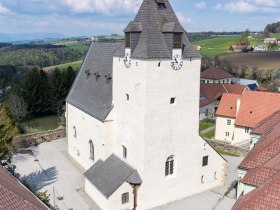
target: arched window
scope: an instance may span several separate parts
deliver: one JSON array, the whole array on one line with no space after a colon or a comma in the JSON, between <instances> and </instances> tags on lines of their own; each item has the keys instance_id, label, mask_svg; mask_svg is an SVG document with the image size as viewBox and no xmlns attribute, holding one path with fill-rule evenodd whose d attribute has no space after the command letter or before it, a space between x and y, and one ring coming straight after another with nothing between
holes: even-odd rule
<instances>
[{"instance_id":1,"label":"arched window","mask_svg":"<svg viewBox=\"0 0 280 210\"><path fill-rule=\"evenodd\" d=\"M170 176L174 174L174 164L175 166L174 156L171 156L167 158L165 165L165 176Z\"/></svg>"},{"instance_id":2,"label":"arched window","mask_svg":"<svg viewBox=\"0 0 280 210\"><path fill-rule=\"evenodd\" d=\"M73 135L76 139L77 133L76 132L76 128L77 127L73 126Z\"/></svg>"},{"instance_id":3,"label":"arched window","mask_svg":"<svg viewBox=\"0 0 280 210\"><path fill-rule=\"evenodd\" d=\"M127 148L126 147L122 145L123 153L123 158L127 158Z\"/></svg>"},{"instance_id":4,"label":"arched window","mask_svg":"<svg viewBox=\"0 0 280 210\"><path fill-rule=\"evenodd\" d=\"M89 141L90 147L90 159L94 160L94 154L95 156L94 151L94 145L92 141L92 140Z\"/></svg>"}]
</instances>

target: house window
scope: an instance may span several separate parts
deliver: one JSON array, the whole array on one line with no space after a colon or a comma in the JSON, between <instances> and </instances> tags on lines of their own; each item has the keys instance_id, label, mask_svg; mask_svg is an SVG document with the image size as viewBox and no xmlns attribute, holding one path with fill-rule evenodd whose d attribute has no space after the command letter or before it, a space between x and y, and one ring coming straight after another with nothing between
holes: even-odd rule
<instances>
[{"instance_id":1,"label":"house window","mask_svg":"<svg viewBox=\"0 0 280 210\"><path fill-rule=\"evenodd\" d=\"M229 125L231 125L231 120L227 120L227 125L231 126Z\"/></svg>"},{"instance_id":2,"label":"house window","mask_svg":"<svg viewBox=\"0 0 280 210\"><path fill-rule=\"evenodd\" d=\"M121 200L122 198L122 204L125 204L129 202L129 193L127 192L128 193L123 193L122 196Z\"/></svg>"},{"instance_id":3,"label":"house window","mask_svg":"<svg viewBox=\"0 0 280 210\"><path fill-rule=\"evenodd\" d=\"M230 133L228 132L226 132L225 135L227 137L229 137Z\"/></svg>"},{"instance_id":4,"label":"house window","mask_svg":"<svg viewBox=\"0 0 280 210\"><path fill-rule=\"evenodd\" d=\"M209 109L206 109L205 116L208 116L209 114Z\"/></svg>"},{"instance_id":5,"label":"house window","mask_svg":"<svg viewBox=\"0 0 280 210\"><path fill-rule=\"evenodd\" d=\"M203 167L208 165L208 157L210 156L204 156L203 158L202 165Z\"/></svg>"},{"instance_id":6,"label":"house window","mask_svg":"<svg viewBox=\"0 0 280 210\"><path fill-rule=\"evenodd\" d=\"M249 127L245 127L245 133L249 133L250 130Z\"/></svg>"},{"instance_id":7,"label":"house window","mask_svg":"<svg viewBox=\"0 0 280 210\"><path fill-rule=\"evenodd\" d=\"M174 174L174 156L170 156L170 158L169 156L165 164L165 176L170 176Z\"/></svg>"},{"instance_id":8,"label":"house window","mask_svg":"<svg viewBox=\"0 0 280 210\"><path fill-rule=\"evenodd\" d=\"M77 127L73 126L73 136L76 138L77 137L76 128Z\"/></svg>"},{"instance_id":9,"label":"house window","mask_svg":"<svg viewBox=\"0 0 280 210\"><path fill-rule=\"evenodd\" d=\"M170 104L175 104L175 102L176 98L171 98L170 100Z\"/></svg>"},{"instance_id":10,"label":"house window","mask_svg":"<svg viewBox=\"0 0 280 210\"><path fill-rule=\"evenodd\" d=\"M217 172L215 172L214 174L214 178L216 181L217 177Z\"/></svg>"},{"instance_id":11,"label":"house window","mask_svg":"<svg viewBox=\"0 0 280 210\"><path fill-rule=\"evenodd\" d=\"M204 183L204 176L201 176L201 183Z\"/></svg>"},{"instance_id":12,"label":"house window","mask_svg":"<svg viewBox=\"0 0 280 210\"><path fill-rule=\"evenodd\" d=\"M95 156L94 151L94 145L92 141L92 140L89 141L90 147L90 159L94 160L94 154Z\"/></svg>"},{"instance_id":13,"label":"house window","mask_svg":"<svg viewBox=\"0 0 280 210\"><path fill-rule=\"evenodd\" d=\"M130 98L129 94L126 94L126 100L129 101L130 99Z\"/></svg>"},{"instance_id":14,"label":"house window","mask_svg":"<svg viewBox=\"0 0 280 210\"><path fill-rule=\"evenodd\" d=\"M174 48L181 48L182 36L182 34L180 33L175 33L174 36Z\"/></svg>"},{"instance_id":15,"label":"house window","mask_svg":"<svg viewBox=\"0 0 280 210\"><path fill-rule=\"evenodd\" d=\"M123 150L123 158L127 158L127 148L124 146L122 146Z\"/></svg>"},{"instance_id":16,"label":"house window","mask_svg":"<svg viewBox=\"0 0 280 210\"><path fill-rule=\"evenodd\" d=\"M130 39L131 35L130 33L125 33L125 46L126 48L130 48L131 47L131 43Z\"/></svg>"}]
</instances>

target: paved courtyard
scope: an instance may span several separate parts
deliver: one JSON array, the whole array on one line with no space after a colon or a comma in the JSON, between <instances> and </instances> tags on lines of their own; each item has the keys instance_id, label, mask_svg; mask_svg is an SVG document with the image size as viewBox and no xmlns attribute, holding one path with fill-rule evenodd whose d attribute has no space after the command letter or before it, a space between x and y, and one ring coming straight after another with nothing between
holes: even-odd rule
<instances>
[{"instance_id":1,"label":"paved courtyard","mask_svg":"<svg viewBox=\"0 0 280 210\"><path fill-rule=\"evenodd\" d=\"M16 173L18 173L21 179L26 180L35 190L42 191L47 190L51 197L51 206L58 206L62 210L99 210L84 192L84 185L83 170L68 156L67 152L66 139L61 139L55 141L24 149L13 155L13 162L16 166ZM228 162L227 176L226 185L200 194L153 209L154 210L231 210L231 209L235 202L233 191L229 192L228 190L233 182L237 177L236 169L243 158L233 157L225 157Z\"/></svg>"}]
</instances>

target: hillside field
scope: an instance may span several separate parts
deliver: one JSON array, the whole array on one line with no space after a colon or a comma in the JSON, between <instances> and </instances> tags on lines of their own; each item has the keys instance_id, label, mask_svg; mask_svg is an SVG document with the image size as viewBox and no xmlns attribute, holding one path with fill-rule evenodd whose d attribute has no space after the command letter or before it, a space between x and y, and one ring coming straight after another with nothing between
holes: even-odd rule
<instances>
[{"instance_id":1,"label":"hillside field","mask_svg":"<svg viewBox=\"0 0 280 210\"><path fill-rule=\"evenodd\" d=\"M52 71L56 68L61 69L65 69L69 67L70 66L76 71L78 71L79 70L81 66L83 61L81 60L73 62L57 65L55 66L51 66L49 67L43 68L44 71L48 72Z\"/></svg>"}]
</instances>

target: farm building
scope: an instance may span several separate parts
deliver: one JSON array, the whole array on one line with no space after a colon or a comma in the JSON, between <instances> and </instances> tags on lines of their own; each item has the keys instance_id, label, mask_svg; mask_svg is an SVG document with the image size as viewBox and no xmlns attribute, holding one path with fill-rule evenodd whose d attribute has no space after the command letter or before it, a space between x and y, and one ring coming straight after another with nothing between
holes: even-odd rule
<instances>
[{"instance_id":1,"label":"farm building","mask_svg":"<svg viewBox=\"0 0 280 210\"><path fill-rule=\"evenodd\" d=\"M236 52L242 52L249 46L241 45L232 45L231 47L231 51Z\"/></svg>"},{"instance_id":2,"label":"farm building","mask_svg":"<svg viewBox=\"0 0 280 210\"><path fill-rule=\"evenodd\" d=\"M263 52L268 50L268 47L265 45L257 45L256 47L255 45L253 52Z\"/></svg>"},{"instance_id":3,"label":"farm building","mask_svg":"<svg viewBox=\"0 0 280 210\"><path fill-rule=\"evenodd\" d=\"M210 68L202 72L201 73L201 77L200 81L202 84L205 83L216 83L227 84L231 84L231 79L232 81L233 76L227 72L221 69L214 67L210 67Z\"/></svg>"},{"instance_id":4,"label":"farm building","mask_svg":"<svg viewBox=\"0 0 280 210\"><path fill-rule=\"evenodd\" d=\"M277 38L265 38L264 41L265 44L273 44L278 42Z\"/></svg>"}]
</instances>

